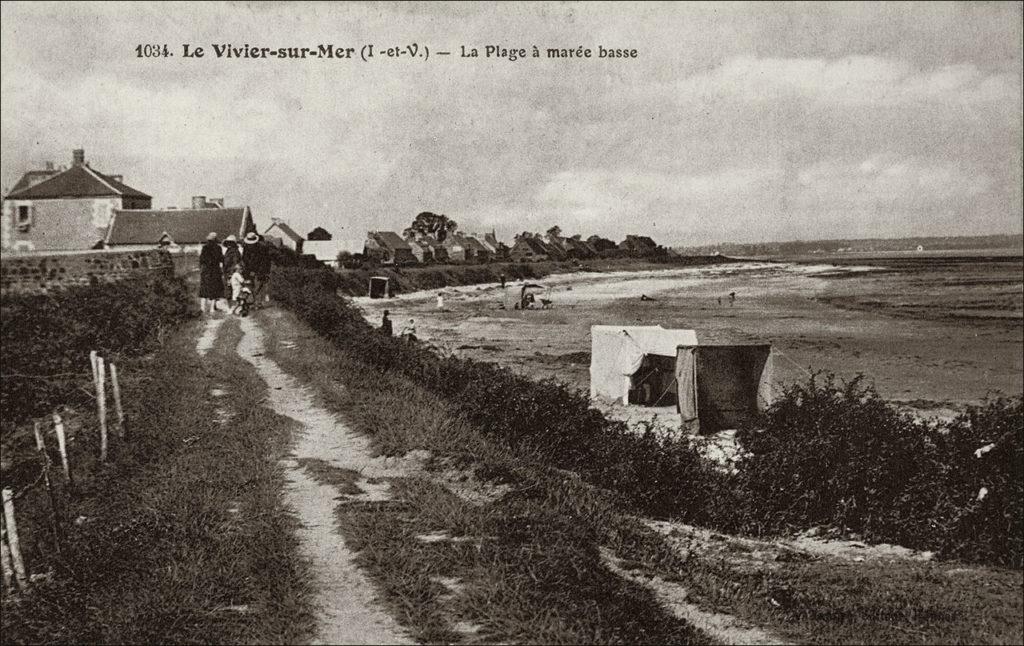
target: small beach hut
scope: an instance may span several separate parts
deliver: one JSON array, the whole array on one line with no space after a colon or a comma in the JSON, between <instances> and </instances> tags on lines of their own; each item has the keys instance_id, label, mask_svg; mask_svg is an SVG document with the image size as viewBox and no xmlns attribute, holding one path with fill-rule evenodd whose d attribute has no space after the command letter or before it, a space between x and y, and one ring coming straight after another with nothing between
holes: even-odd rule
<instances>
[{"instance_id":1,"label":"small beach hut","mask_svg":"<svg viewBox=\"0 0 1024 646\"><path fill-rule=\"evenodd\" d=\"M374 276L369 279L368 297L375 299L386 298L390 296L389 277Z\"/></svg>"}]
</instances>

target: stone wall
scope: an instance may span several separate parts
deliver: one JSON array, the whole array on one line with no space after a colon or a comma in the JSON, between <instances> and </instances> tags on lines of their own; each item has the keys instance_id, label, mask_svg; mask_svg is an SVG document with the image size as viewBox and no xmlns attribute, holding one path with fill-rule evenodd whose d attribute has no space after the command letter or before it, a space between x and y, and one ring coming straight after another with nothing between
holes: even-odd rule
<instances>
[{"instance_id":1,"label":"stone wall","mask_svg":"<svg viewBox=\"0 0 1024 646\"><path fill-rule=\"evenodd\" d=\"M0 262L0 294L19 293L38 293L57 288L125 280L161 273L167 276L174 276L174 264L168 252L154 249L139 251L98 251L40 254L4 254Z\"/></svg>"}]
</instances>

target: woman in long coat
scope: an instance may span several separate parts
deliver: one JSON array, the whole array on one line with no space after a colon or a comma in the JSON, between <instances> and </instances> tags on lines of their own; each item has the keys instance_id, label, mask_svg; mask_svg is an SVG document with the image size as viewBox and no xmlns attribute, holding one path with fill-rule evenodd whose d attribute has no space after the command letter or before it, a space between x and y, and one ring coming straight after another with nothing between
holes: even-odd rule
<instances>
[{"instance_id":1,"label":"woman in long coat","mask_svg":"<svg viewBox=\"0 0 1024 646\"><path fill-rule=\"evenodd\" d=\"M223 254L215 232L211 232L202 247L199 260L200 270L200 281L199 292L201 311L205 313L208 301L211 313L216 310L217 300L224 297L224 286L222 270L223 262Z\"/></svg>"}]
</instances>

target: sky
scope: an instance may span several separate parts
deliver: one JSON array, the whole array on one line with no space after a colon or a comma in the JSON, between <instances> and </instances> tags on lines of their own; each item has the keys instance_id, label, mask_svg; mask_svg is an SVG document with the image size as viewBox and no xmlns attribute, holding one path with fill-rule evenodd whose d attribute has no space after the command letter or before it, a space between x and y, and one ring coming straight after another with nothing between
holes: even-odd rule
<instances>
[{"instance_id":1,"label":"sky","mask_svg":"<svg viewBox=\"0 0 1024 646\"><path fill-rule=\"evenodd\" d=\"M0 181L6 191L28 169L70 163L72 148L84 148L91 166L153 196L155 207L188 205L193 194L225 198L228 204L250 206L261 228L280 217L302 234L320 225L339 238L361 238L368 229L402 231L421 210L445 214L470 231L496 230L500 238L559 225L564 232L620 238L629 233L651 235L662 244L686 245L803 239L1018 233L1022 231L1022 5L1017 3L707 3L524 4L358 3L2 3L0 20ZM214 43L263 47L374 46L375 58L347 60L217 59ZM383 58L381 49L414 44L430 49L430 58ZM540 50L540 58L485 57L487 45ZM592 48L592 58L549 59L547 48ZM139 44L167 44L174 57L138 58ZM637 58L597 59L597 47L637 50ZM202 59L182 57L184 44L207 50ZM462 58L462 47L478 49L479 58Z\"/></svg>"}]
</instances>

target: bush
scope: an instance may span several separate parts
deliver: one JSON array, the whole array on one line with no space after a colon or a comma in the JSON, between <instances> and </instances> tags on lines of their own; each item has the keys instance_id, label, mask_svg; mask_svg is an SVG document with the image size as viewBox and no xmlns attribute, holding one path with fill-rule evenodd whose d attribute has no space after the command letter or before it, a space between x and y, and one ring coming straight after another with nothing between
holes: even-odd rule
<instances>
[{"instance_id":1,"label":"bush","mask_svg":"<svg viewBox=\"0 0 1024 646\"><path fill-rule=\"evenodd\" d=\"M973 560L1021 567L1021 524L1024 429L1021 400L998 400L969 410L947 426L926 423L891 406L860 378L841 385L834 377L815 376L807 383L793 386L767 411L764 430L738 434L742 449L747 453L733 482L737 504L722 508L716 519L721 524L756 533L828 526L859 533L870 540L891 542ZM990 451L976 456L977 449L992 444Z\"/></svg>"},{"instance_id":2,"label":"bush","mask_svg":"<svg viewBox=\"0 0 1024 646\"><path fill-rule=\"evenodd\" d=\"M0 406L3 410L4 430L29 418L49 413L57 406L81 401L84 395L78 386L90 379L89 350L96 350L109 357L118 355L133 356L147 352L162 339L166 330L192 315L187 289L180 279L154 276L141 280L77 287L45 294L5 296L0 307L2 324L1 349L3 380L0 389Z\"/></svg>"}]
</instances>

